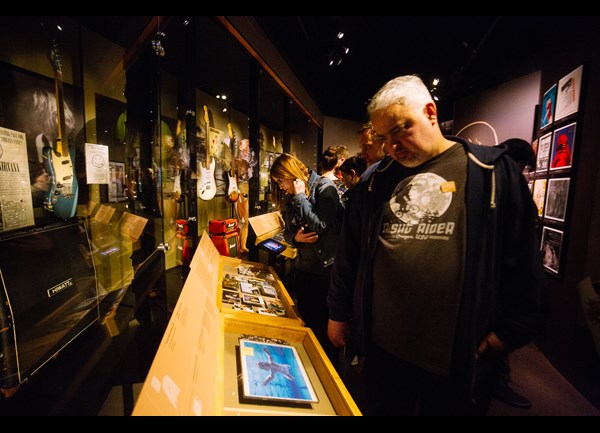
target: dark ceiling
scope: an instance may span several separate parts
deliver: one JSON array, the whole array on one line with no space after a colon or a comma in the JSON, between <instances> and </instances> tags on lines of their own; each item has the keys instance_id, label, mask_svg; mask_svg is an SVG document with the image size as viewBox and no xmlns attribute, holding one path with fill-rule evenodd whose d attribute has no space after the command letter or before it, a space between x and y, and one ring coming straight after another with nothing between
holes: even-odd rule
<instances>
[{"instance_id":1,"label":"dark ceiling","mask_svg":"<svg viewBox=\"0 0 600 433\"><path fill-rule=\"evenodd\" d=\"M539 69L536 63L537 54L551 32L542 32L541 29L552 29L558 17L478 16L257 16L259 22L310 91L326 115L361 121L366 119L365 105L371 96L389 79L406 74L419 74L429 85L434 77L442 79L437 89L442 119L452 117L453 100L481 89L492 88L505 81ZM350 48L349 54L341 56L342 62L338 65L340 51L345 47ZM339 31L345 34L342 40L336 39Z\"/></svg>"},{"instance_id":2,"label":"dark ceiling","mask_svg":"<svg viewBox=\"0 0 600 433\"><path fill-rule=\"evenodd\" d=\"M389 79L405 74L419 74L428 85L434 77L442 79L436 90L439 100L440 119L445 120L453 118L453 104L455 100L483 89L492 89L509 80L540 69L538 62L540 52L549 48L561 33L554 29L565 28L565 17L533 16L254 16L326 115L358 121L366 121L366 102ZM151 17L112 17L76 17L85 25L125 47L131 46ZM232 59L226 52L215 53L223 67L217 70L223 83L224 74L233 74L232 81L244 77L235 67L226 66ZM568 17L568 27L577 26L577 20L594 19L583 17ZM203 41L201 45L211 48L211 41ZM336 39L339 31L345 34L343 40ZM350 49L348 54L342 54L345 47Z\"/></svg>"}]
</instances>

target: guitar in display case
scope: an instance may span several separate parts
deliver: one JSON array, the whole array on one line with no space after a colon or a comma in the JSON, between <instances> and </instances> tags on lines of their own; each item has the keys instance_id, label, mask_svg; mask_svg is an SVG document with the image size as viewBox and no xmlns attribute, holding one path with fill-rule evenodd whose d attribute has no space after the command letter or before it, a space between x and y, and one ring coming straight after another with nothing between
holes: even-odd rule
<instances>
[{"instance_id":1,"label":"guitar in display case","mask_svg":"<svg viewBox=\"0 0 600 433\"><path fill-rule=\"evenodd\" d=\"M232 130L231 123L228 123L228 133L232 150L234 150L232 159L231 164L231 168L228 174L228 184L227 199L230 203L234 203L239 199L240 193L237 182L237 170L235 164L235 158L237 158L237 150L235 134Z\"/></svg>"},{"instance_id":2,"label":"guitar in display case","mask_svg":"<svg viewBox=\"0 0 600 433\"><path fill-rule=\"evenodd\" d=\"M211 157L210 140L209 134L210 124L208 109L206 105L203 106L204 112L205 134L206 154L205 163L200 165L200 171L201 175L198 181L198 196L203 200L207 201L215 197L216 193L215 168L215 159Z\"/></svg>"},{"instance_id":3,"label":"guitar in display case","mask_svg":"<svg viewBox=\"0 0 600 433\"><path fill-rule=\"evenodd\" d=\"M44 204L45 209L53 213L61 219L68 219L74 217L77 209L78 191L78 184L74 170L75 150L74 145L69 145L65 120L64 97L61 60L56 40L53 40L49 58L54 71L55 81L57 124L57 137L53 145L43 146L42 155L45 168L47 172L51 177L51 183Z\"/></svg>"}]
</instances>

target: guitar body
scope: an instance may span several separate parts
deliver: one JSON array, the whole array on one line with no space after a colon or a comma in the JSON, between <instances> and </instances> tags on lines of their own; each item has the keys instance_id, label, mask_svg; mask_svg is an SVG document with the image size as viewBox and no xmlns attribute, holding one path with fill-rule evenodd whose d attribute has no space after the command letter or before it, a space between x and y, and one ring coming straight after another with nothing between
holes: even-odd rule
<instances>
[{"instance_id":1,"label":"guitar body","mask_svg":"<svg viewBox=\"0 0 600 433\"><path fill-rule=\"evenodd\" d=\"M44 207L55 214L58 218L67 219L72 218L76 213L77 209L78 191L78 183L74 173L74 167L72 162L75 158L74 151L74 147L71 146L68 154L58 156L50 146L45 146L42 151L42 155L45 168L52 180L44 203Z\"/></svg>"},{"instance_id":2,"label":"guitar body","mask_svg":"<svg viewBox=\"0 0 600 433\"><path fill-rule=\"evenodd\" d=\"M228 186L227 199L230 203L234 203L239 199L240 193L237 183L237 179L236 176L232 176L229 172L228 174Z\"/></svg>"},{"instance_id":3,"label":"guitar body","mask_svg":"<svg viewBox=\"0 0 600 433\"><path fill-rule=\"evenodd\" d=\"M214 175L215 171L215 162L214 158L211 158L211 161L208 169L207 169L201 165L200 168L201 175L198 181L198 197L204 200L210 200L215 197L216 193L216 184Z\"/></svg>"}]
</instances>

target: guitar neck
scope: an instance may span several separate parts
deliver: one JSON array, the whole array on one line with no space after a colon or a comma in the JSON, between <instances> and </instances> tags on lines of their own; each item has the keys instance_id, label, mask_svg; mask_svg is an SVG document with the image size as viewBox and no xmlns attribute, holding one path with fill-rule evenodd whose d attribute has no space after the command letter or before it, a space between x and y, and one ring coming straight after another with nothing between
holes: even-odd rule
<instances>
[{"instance_id":1,"label":"guitar neck","mask_svg":"<svg viewBox=\"0 0 600 433\"><path fill-rule=\"evenodd\" d=\"M57 110L57 137L54 150L59 154L63 156L68 152L68 147L66 135L66 125L64 103L64 88L62 78L62 72L58 71L55 71L55 91Z\"/></svg>"},{"instance_id":2,"label":"guitar neck","mask_svg":"<svg viewBox=\"0 0 600 433\"><path fill-rule=\"evenodd\" d=\"M211 162L211 158L210 154L211 152L210 141L210 136L209 132L210 128L208 122L206 122L206 162L205 160L206 168L209 169L210 167Z\"/></svg>"}]
</instances>

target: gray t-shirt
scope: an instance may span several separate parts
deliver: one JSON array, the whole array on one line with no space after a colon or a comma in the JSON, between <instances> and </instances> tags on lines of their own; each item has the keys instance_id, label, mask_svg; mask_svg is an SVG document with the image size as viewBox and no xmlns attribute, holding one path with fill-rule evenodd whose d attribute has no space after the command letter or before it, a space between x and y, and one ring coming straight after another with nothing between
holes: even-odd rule
<instances>
[{"instance_id":1,"label":"gray t-shirt","mask_svg":"<svg viewBox=\"0 0 600 433\"><path fill-rule=\"evenodd\" d=\"M435 374L449 375L456 325L462 290L466 237L466 221L465 192L467 157L464 149L459 143L421 166L419 173L403 180L397 185L385 210L375 258L373 276L373 321L372 336L375 343L397 357Z\"/></svg>"}]
</instances>

